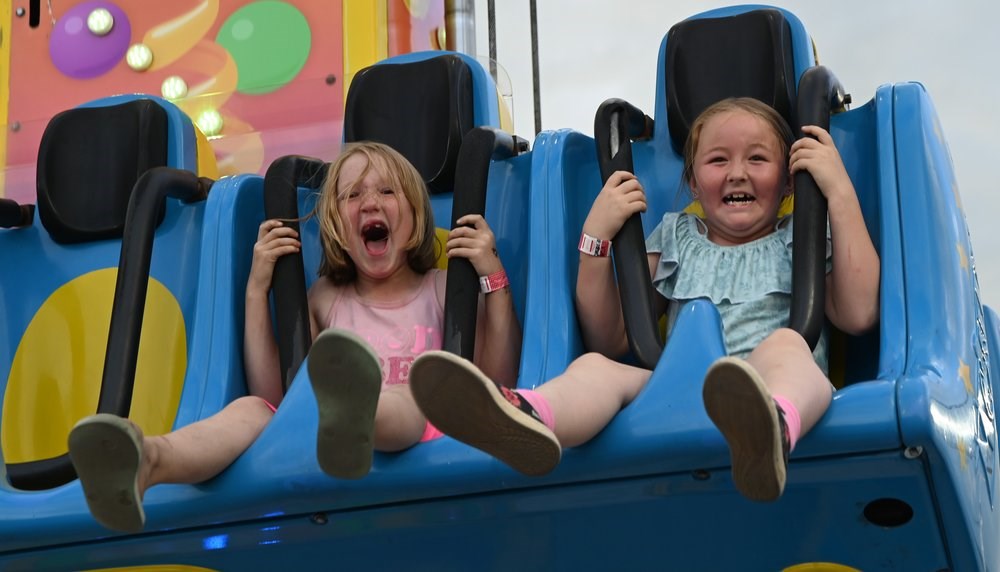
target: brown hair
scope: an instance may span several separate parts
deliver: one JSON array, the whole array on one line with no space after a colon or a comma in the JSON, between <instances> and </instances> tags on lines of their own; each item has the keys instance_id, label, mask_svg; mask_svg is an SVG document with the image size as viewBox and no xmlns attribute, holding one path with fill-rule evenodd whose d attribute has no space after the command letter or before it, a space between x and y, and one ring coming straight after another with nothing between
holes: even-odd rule
<instances>
[{"instance_id":1,"label":"brown hair","mask_svg":"<svg viewBox=\"0 0 1000 572\"><path fill-rule=\"evenodd\" d=\"M340 210L337 191L338 182L344 165L349 158L359 154L366 156L367 166L353 185L358 185L373 167L388 181L394 190L402 193L413 209L414 228L404 247L407 252L407 260L410 268L419 274L423 274L433 267L437 259L435 226L427 188L421 176L408 160L389 146L374 142L349 143L334 163L330 166L314 212L318 214L321 242L324 254L318 272L319 276L329 276L334 283L339 285L352 282L357 276L357 269L347 250L346 233Z\"/></svg>"},{"instance_id":2,"label":"brown hair","mask_svg":"<svg viewBox=\"0 0 1000 572\"><path fill-rule=\"evenodd\" d=\"M718 115L729 112L742 111L758 118L771 128L778 139L782 156L787 164L789 148L794 140L792 132L787 122L776 110L759 100L746 97L723 99L709 106L696 118L692 125L684 147L683 155L684 163L682 175L682 182L687 185L693 177L693 165L702 131L709 120Z\"/></svg>"}]
</instances>

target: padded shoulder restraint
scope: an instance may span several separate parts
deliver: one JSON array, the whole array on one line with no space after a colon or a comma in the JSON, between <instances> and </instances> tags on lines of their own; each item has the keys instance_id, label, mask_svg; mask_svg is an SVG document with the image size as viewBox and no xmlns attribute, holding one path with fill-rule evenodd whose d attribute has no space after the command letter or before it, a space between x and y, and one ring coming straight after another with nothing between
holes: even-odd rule
<instances>
[{"instance_id":1,"label":"padded shoulder restraint","mask_svg":"<svg viewBox=\"0 0 1000 572\"><path fill-rule=\"evenodd\" d=\"M695 18L678 23L668 32L664 75L666 84L668 123L674 150L681 155L691 125L696 117L711 104L728 97L752 97L762 101L777 110L793 128L797 125L794 106L796 88L790 26L781 12L773 9L762 9L722 18Z\"/></svg>"},{"instance_id":2,"label":"padded shoulder restraint","mask_svg":"<svg viewBox=\"0 0 1000 572\"><path fill-rule=\"evenodd\" d=\"M149 168L167 165L167 113L157 102L139 99L113 106L76 108L60 113L51 119L41 139L37 169L37 199L40 220L54 241L61 243L75 243L121 237L129 201L135 182Z\"/></svg>"},{"instance_id":3,"label":"padded shoulder restraint","mask_svg":"<svg viewBox=\"0 0 1000 572\"><path fill-rule=\"evenodd\" d=\"M454 185L454 173L463 136L474 126L472 76L467 64L457 55L445 55L424 60L404 63L373 65L358 72L352 81L346 103L344 133L346 142L368 140L387 144L399 152L413 164L427 183L431 193L452 192Z\"/></svg>"}]
</instances>

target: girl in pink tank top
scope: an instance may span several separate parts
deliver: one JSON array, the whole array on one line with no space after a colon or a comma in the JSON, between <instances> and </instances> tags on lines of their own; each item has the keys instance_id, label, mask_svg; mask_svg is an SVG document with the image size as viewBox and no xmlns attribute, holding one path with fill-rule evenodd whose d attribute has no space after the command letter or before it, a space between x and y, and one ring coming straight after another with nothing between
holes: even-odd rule
<instances>
[{"instance_id":1,"label":"girl in pink tank top","mask_svg":"<svg viewBox=\"0 0 1000 572\"><path fill-rule=\"evenodd\" d=\"M317 455L321 469L335 478L361 478L370 471L373 450L398 451L442 434L429 425L413 400L408 383L410 363L422 352L441 348L445 272L435 269L438 243L426 185L414 167L396 151L379 143L350 144L330 167L316 209L324 255L317 278L308 295L314 342L306 363L319 410ZM142 498L147 488L159 483L195 483L210 479L226 468L255 441L283 399L277 347L272 327L268 297L276 259L301 249L298 233L275 219L261 223L246 291L244 358L250 396L235 400L215 415L162 436L146 436L129 420L110 415L91 416L78 423L69 436L70 455L80 475L89 508L96 519L110 529L134 532L145 526ZM480 300L475 363L507 389L515 385L520 357L521 332L493 234L481 215L461 217L444 246L447 256L468 259L483 279L485 293Z\"/></svg>"}]
</instances>

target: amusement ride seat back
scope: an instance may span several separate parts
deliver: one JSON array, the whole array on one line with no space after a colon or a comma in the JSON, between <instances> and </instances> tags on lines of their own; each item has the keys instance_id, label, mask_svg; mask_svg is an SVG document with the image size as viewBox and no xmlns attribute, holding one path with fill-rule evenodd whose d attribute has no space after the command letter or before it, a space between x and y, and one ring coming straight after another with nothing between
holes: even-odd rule
<instances>
[{"instance_id":1,"label":"amusement ride seat back","mask_svg":"<svg viewBox=\"0 0 1000 572\"><path fill-rule=\"evenodd\" d=\"M133 389L142 394L145 404L130 413L148 432L166 432L171 428L183 381L184 319L170 290L158 282L152 283L143 307L118 311L147 316L154 324L143 337L144 359L137 376L111 376L115 351L109 343L111 297L115 290L121 243L134 187L144 173L170 164L194 169L194 130L179 111L163 101L121 95L63 112L51 120L41 139L37 169L37 214L41 225L0 232L0 261L20 271L5 273L0 285L6 317L0 353L0 366L7 366L0 431L7 478L16 489L37 490L56 487L76 478L66 452L66 435L79 418L100 411L129 417ZM150 234L163 222L167 209L157 208L147 226Z\"/></svg>"},{"instance_id":2,"label":"amusement ride seat back","mask_svg":"<svg viewBox=\"0 0 1000 572\"><path fill-rule=\"evenodd\" d=\"M487 178L491 159L513 156L527 148L526 142L490 127L499 125L496 87L477 61L458 53L425 52L398 56L360 70L354 77L347 96L344 115L344 142L371 141L383 143L397 150L412 163L428 185L441 248L438 267L450 266L445 313L445 348L472 359L479 280L469 262L463 260L448 262L442 249L448 232L439 227L444 219L453 222L465 213L485 211ZM275 324L279 341L279 355L286 389L311 345L302 258L288 255L279 260L274 275ZM291 193L302 184L320 188L327 164L315 159L291 156L276 160L268 170L265 185L266 218L295 219L310 209ZM523 288L525 278L514 265L507 268L514 289ZM308 221L301 230L305 245L316 236L315 221ZM494 226L500 252L503 258L502 232Z\"/></svg>"},{"instance_id":3,"label":"amusement ride seat back","mask_svg":"<svg viewBox=\"0 0 1000 572\"><path fill-rule=\"evenodd\" d=\"M41 222L54 241L64 244L88 242L105 239L121 239L124 229L126 212L133 188L140 175L152 168L167 165L167 115L163 107L150 100L136 100L114 106L76 108L57 115L49 122L41 140L37 168L38 211Z\"/></svg>"},{"instance_id":4,"label":"amusement ride seat back","mask_svg":"<svg viewBox=\"0 0 1000 572\"><path fill-rule=\"evenodd\" d=\"M790 26L781 12L773 9L762 9L720 18L695 18L678 23L669 30L666 39L666 59L664 71L667 117L671 141L676 154L681 157L691 124L703 110L715 102L728 97L752 97L770 105L793 127L797 125L795 114L796 78Z\"/></svg>"},{"instance_id":5,"label":"amusement ride seat back","mask_svg":"<svg viewBox=\"0 0 1000 572\"><path fill-rule=\"evenodd\" d=\"M824 68L814 67L801 74L796 72L812 65L814 58L807 38L796 39L783 11L772 9L760 9L732 14L688 19L672 27L661 46L660 75L662 85L657 86L657 123L653 122L640 111L619 99L603 103L594 124L603 181L617 169L643 173L633 165L630 139L652 138L654 167L662 175L665 171L687 190L681 179L683 146L692 123L707 106L726 97L753 97L779 111L796 133L804 103L797 94L796 80L800 75L812 77L810 94L819 90L828 105L806 103L809 116L819 115L819 119L809 121L828 128L831 100L844 101L835 79ZM792 328L801 332L812 347L817 341L824 322L822 303L810 302L823 299L825 238L825 202L818 206L818 191L808 175L797 174L795 183L803 212L795 228L796 260L793 281ZM662 348L657 325L652 319L652 290L645 256L643 222L638 214L628 221L613 242L626 326L633 354L646 367L654 369ZM651 230L670 206L667 198L650 196L645 222ZM696 212L701 208L695 204L688 208ZM665 114L667 129L662 125Z\"/></svg>"},{"instance_id":6,"label":"amusement ride seat back","mask_svg":"<svg viewBox=\"0 0 1000 572\"><path fill-rule=\"evenodd\" d=\"M403 63L387 63L370 66L361 70L354 76L347 96L344 117L344 139L346 143L369 140L386 144L398 151L412 163L423 177L432 195L452 192L455 184L455 172L463 137L474 127L473 82L469 64L456 54Z\"/></svg>"}]
</instances>

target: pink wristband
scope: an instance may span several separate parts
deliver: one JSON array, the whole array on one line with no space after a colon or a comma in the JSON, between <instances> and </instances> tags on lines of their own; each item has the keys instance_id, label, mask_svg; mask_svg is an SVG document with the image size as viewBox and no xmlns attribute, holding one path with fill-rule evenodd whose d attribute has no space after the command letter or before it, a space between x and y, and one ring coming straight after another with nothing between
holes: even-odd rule
<instances>
[{"instance_id":1,"label":"pink wristband","mask_svg":"<svg viewBox=\"0 0 1000 572\"><path fill-rule=\"evenodd\" d=\"M602 240L582 232L578 248L578 250L585 254L596 257L608 257L610 253L611 240Z\"/></svg>"},{"instance_id":2,"label":"pink wristband","mask_svg":"<svg viewBox=\"0 0 1000 572\"><path fill-rule=\"evenodd\" d=\"M480 284L482 293L487 294L507 287L510 283L505 271L502 269L487 276L479 276Z\"/></svg>"}]
</instances>

